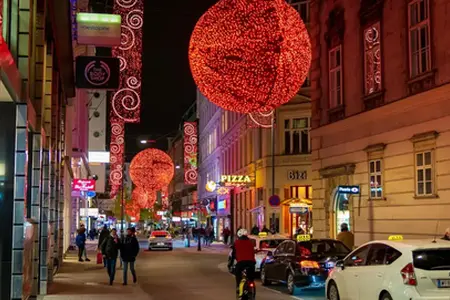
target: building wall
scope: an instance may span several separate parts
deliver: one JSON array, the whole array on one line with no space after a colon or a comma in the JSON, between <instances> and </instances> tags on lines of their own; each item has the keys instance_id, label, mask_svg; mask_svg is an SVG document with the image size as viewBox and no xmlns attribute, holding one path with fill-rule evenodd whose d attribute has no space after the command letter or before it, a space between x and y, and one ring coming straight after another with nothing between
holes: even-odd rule
<instances>
[{"instance_id":1,"label":"building wall","mask_svg":"<svg viewBox=\"0 0 450 300\"><path fill-rule=\"evenodd\" d=\"M410 66L411 59L409 43L408 8L414 1L402 1L388 0L367 14L371 16L369 22L363 22L359 11L365 11L364 1L311 1L311 26L313 51L312 76L313 128L312 132L314 231L319 237L336 236L336 187L340 185L360 185L361 194L349 197L350 226L355 235L357 245L372 239L385 239L392 234L401 234L407 237L415 238L429 236L440 235L450 224L450 219L445 213L449 205L450 130L449 83L450 78L449 61L445 54L450 39L441 34L449 29L446 22L448 3L441 1L430 1L430 31L431 36L430 51L431 63L423 73L416 75L411 73ZM343 103L341 107L330 109L330 99L328 61L328 52L331 48L325 39L331 10L343 8L346 31L337 39L342 48ZM379 93L368 94L363 87L368 74L364 70L364 30L376 22L380 22L382 88ZM424 196L420 189L418 163L421 152L431 152L430 173L431 191ZM371 180L369 167L372 160L380 160L381 182Z\"/></svg>"}]
</instances>

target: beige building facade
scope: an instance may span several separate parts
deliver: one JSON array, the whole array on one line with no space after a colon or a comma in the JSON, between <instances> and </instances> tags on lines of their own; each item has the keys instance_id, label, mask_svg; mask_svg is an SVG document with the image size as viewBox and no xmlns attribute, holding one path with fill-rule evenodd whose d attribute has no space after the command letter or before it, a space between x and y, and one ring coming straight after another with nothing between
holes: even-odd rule
<instances>
[{"instance_id":1,"label":"beige building facade","mask_svg":"<svg viewBox=\"0 0 450 300\"><path fill-rule=\"evenodd\" d=\"M387 239L389 235L402 235L406 238L421 238L439 236L450 226L450 80L450 61L447 54L450 40L444 33L450 29L445 21L448 17L446 1L419 0L405 1L390 0L380 1L330 1L312 1L310 6L313 59L311 72L312 92L312 172L313 180L314 232L316 237L336 237L341 223L348 223L355 236L356 245L375 239Z\"/></svg>"}]
</instances>

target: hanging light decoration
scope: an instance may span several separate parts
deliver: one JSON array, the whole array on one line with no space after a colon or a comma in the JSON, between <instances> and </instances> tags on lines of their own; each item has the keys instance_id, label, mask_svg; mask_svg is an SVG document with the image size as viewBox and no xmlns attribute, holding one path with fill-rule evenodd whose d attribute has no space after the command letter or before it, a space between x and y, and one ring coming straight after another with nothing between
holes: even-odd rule
<instances>
[{"instance_id":1,"label":"hanging light decoration","mask_svg":"<svg viewBox=\"0 0 450 300\"><path fill-rule=\"evenodd\" d=\"M156 192L153 190L147 190L142 187L137 187L133 190L132 195L132 201L136 203L142 208L152 208L154 204L156 201Z\"/></svg>"},{"instance_id":2,"label":"hanging light decoration","mask_svg":"<svg viewBox=\"0 0 450 300\"><path fill-rule=\"evenodd\" d=\"M133 221L138 222L140 219L140 214L141 208L136 202L132 201L128 203L127 203L125 207L125 212L129 217L133 219Z\"/></svg>"},{"instance_id":3,"label":"hanging light decoration","mask_svg":"<svg viewBox=\"0 0 450 300\"><path fill-rule=\"evenodd\" d=\"M143 188L146 190L159 190L164 186L168 185L174 176L174 165L169 155L158 149L150 148L140 152L132 159L129 170L131 179L136 186Z\"/></svg>"},{"instance_id":4,"label":"hanging light decoration","mask_svg":"<svg viewBox=\"0 0 450 300\"><path fill-rule=\"evenodd\" d=\"M221 0L207 11L200 19L196 25L192 34L189 49L190 64L193 77L201 93L213 103L227 110L243 113L260 112L267 112L287 102L297 93L307 76L311 60L311 47L308 32L297 11L283 0Z\"/></svg>"}]
</instances>

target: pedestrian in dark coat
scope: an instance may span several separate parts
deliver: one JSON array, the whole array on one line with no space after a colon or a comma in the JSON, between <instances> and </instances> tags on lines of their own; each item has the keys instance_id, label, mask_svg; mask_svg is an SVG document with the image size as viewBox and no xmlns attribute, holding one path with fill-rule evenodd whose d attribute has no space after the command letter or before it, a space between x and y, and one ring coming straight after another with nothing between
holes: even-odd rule
<instances>
[{"instance_id":1,"label":"pedestrian in dark coat","mask_svg":"<svg viewBox=\"0 0 450 300\"><path fill-rule=\"evenodd\" d=\"M103 255L104 260L106 260L107 270L109 277L110 281L110 285L112 285L114 280L116 268L116 263L121 243L116 229L112 229L110 236L104 239L101 245L101 251Z\"/></svg>"},{"instance_id":2,"label":"pedestrian in dark coat","mask_svg":"<svg viewBox=\"0 0 450 300\"><path fill-rule=\"evenodd\" d=\"M98 247L98 251L101 251L101 246L104 240L110 235L110 231L108 229L107 225L104 225L103 229L101 231L99 236ZM104 267L108 266L106 264L106 260L103 260L104 266Z\"/></svg>"},{"instance_id":3,"label":"pedestrian in dark coat","mask_svg":"<svg viewBox=\"0 0 450 300\"><path fill-rule=\"evenodd\" d=\"M128 266L130 266L130 270L133 277L133 283L136 283L137 279L135 269L135 264L136 258L140 250L139 243L135 235L135 228L127 228L127 235L123 239L121 243L120 255L123 261L123 285L127 285L127 280Z\"/></svg>"},{"instance_id":4,"label":"pedestrian in dark coat","mask_svg":"<svg viewBox=\"0 0 450 300\"><path fill-rule=\"evenodd\" d=\"M82 258L83 254L85 251L86 237L85 230L84 228L80 228L76 237L76 245L78 248L78 252L79 262L83 262L84 261ZM89 260L87 257L87 255L85 255L86 259L86 261L90 261Z\"/></svg>"}]
</instances>

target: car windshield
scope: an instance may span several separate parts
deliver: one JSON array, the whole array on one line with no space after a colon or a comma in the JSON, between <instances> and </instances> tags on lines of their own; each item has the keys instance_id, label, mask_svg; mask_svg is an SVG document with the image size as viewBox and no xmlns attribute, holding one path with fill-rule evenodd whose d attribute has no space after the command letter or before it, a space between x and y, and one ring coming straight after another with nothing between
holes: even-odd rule
<instances>
[{"instance_id":1,"label":"car windshield","mask_svg":"<svg viewBox=\"0 0 450 300\"><path fill-rule=\"evenodd\" d=\"M266 239L268 240L264 240L260 241L259 246L260 249L274 248L278 247L279 244L285 240L286 239Z\"/></svg>"},{"instance_id":2,"label":"car windshield","mask_svg":"<svg viewBox=\"0 0 450 300\"><path fill-rule=\"evenodd\" d=\"M440 249L424 249L413 251L413 263L415 268L425 270L450 270L450 248Z\"/></svg>"},{"instance_id":3,"label":"car windshield","mask_svg":"<svg viewBox=\"0 0 450 300\"><path fill-rule=\"evenodd\" d=\"M318 241L311 240L313 241L300 242L299 241L298 246L308 249L312 254L312 255L319 254L330 254L341 255L339 254L345 255L349 253L350 251L342 242L331 240L316 240Z\"/></svg>"}]
</instances>

